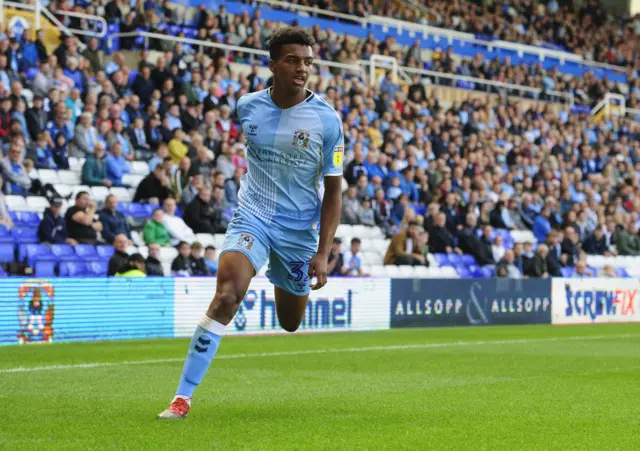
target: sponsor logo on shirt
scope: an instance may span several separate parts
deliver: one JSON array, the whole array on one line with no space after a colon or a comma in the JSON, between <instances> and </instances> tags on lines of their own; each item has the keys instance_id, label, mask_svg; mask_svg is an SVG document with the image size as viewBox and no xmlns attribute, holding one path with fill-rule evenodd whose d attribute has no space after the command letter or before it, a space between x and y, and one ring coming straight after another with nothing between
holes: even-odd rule
<instances>
[{"instance_id":1,"label":"sponsor logo on shirt","mask_svg":"<svg viewBox=\"0 0 640 451\"><path fill-rule=\"evenodd\" d=\"M344 146L335 146L333 154L334 152L333 158L334 166L340 166L342 165L344 150Z\"/></svg>"},{"instance_id":2,"label":"sponsor logo on shirt","mask_svg":"<svg viewBox=\"0 0 640 451\"><path fill-rule=\"evenodd\" d=\"M247 134L250 135L254 136L257 135L258 124L249 124L248 126L248 130Z\"/></svg>"},{"instance_id":3,"label":"sponsor logo on shirt","mask_svg":"<svg viewBox=\"0 0 640 451\"><path fill-rule=\"evenodd\" d=\"M307 148L310 136L310 132L305 130L296 130L294 134L293 142L292 144L294 148L302 150Z\"/></svg>"}]
</instances>

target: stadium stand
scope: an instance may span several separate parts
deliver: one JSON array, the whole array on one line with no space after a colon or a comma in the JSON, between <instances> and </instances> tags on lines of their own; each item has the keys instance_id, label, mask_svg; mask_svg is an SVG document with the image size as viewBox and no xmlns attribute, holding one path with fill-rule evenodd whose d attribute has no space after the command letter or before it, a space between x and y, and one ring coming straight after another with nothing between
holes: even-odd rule
<instances>
[{"instance_id":1,"label":"stadium stand","mask_svg":"<svg viewBox=\"0 0 640 451\"><path fill-rule=\"evenodd\" d=\"M299 2L288 10L269 2L213 2L212 9L165 2L75 0L48 4L68 29L97 30L97 23L61 15L62 10L99 15L108 21L107 37L102 42L90 36L65 36L51 52L39 36L6 28L0 34L0 129L3 193L0 202L0 262L4 273L70 277L105 276L113 250L98 232L98 247L70 240L63 225L54 244L43 244L37 230L51 202L59 203L63 219L78 193L87 192L99 212L108 194L117 197L117 211L125 215L132 234L127 253L149 254L141 231L167 197L177 199L176 217L181 218L204 185L212 186L214 219L206 228L212 233L187 233L188 241L220 248L246 165L244 138L236 122L235 105L240 95L267 87L270 81L263 49L273 29L293 22L310 28L317 42L318 72L309 85L341 114L345 128L344 214L337 235L346 246L336 246L337 274L404 277L587 276L601 273L633 278L640 274L638 125L633 114L639 98L635 37L621 40L635 24L631 19L592 15L596 9L571 11L561 2L504 1L485 8L472 1L423 2L422 8L362 2ZM532 44L542 48L533 59L524 52L468 44L465 37L433 39L456 31L479 39ZM167 276L179 254L175 247L161 247L158 260ZM592 113L591 107L610 94L623 95L623 104ZM179 235L165 222L172 243L176 245L189 226L179 221ZM311 14L299 7L321 7L334 16ZM362 244L356 253L347 245L357 237ZM414 26L428 26L431 31L417 36ZM566 50L581 54L578 64ZM566 60L540 55L566 54ZM354 264L360 271L339 271ZM394 19L380 26L378 17ZM594 63L627 66L627 70ZM495 24L490 32L481 23ZM361 27L364 16L372 23Z\"/></svg>"}]
</instances>

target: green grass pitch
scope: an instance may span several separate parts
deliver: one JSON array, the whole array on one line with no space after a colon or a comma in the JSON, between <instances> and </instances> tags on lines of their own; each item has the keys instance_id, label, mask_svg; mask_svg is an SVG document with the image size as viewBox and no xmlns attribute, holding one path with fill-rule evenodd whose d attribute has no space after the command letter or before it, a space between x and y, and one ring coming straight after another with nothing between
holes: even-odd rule
<instances>
[{"instance_id":1,"label":"green grass pitch","mask_svg":"<svg viewBox=\"0 0 640 451\"><path fill-rule=\"evenodd\" d=\"M0 450L168 449L173 450L227 449L344 449L487 449L566 449L640 450L640 324L563 327L539 326L396 330L381 332L233 338L225 338L204 382L198 389L188 420L166 423L155 419L171 398L179 376L188 340L182 339L0 347Z\"/></svg>"}]
</instances>

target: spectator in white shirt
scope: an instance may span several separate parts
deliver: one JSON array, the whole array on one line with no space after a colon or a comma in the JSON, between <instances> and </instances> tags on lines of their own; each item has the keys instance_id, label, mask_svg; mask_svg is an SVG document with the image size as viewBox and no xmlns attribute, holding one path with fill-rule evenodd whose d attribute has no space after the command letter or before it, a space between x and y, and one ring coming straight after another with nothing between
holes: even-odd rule
<instances>
[{"instance_id":1,"label":"spectator in white shirt","mask_svg":"<svg viewBox=\"0 0 640 451\"><path fill-rule=\"evenodd\" d=\"M167 198L163 204L163 209L165 213L163 223L170 235L174 244L183 241L191 244L196 238L192 229L186 224L182 218L175 215L176 207L176 201L172 198Z\"/></svg>"},{"instance_id":2,"label":"spectator in white shirt","mask_svg":"<svg viewBox=\"0 0 640 451\"><path fill-rule=\"evenodd\" d=\"M360 254L361 240L358 238L353 238L351 241L351 245L350 249L344 253L343 258L344 265L341 272L346 276L360 276L358 277L368 276L364 272L362 268L362 257Z\"/></svg>"}]
</instances>

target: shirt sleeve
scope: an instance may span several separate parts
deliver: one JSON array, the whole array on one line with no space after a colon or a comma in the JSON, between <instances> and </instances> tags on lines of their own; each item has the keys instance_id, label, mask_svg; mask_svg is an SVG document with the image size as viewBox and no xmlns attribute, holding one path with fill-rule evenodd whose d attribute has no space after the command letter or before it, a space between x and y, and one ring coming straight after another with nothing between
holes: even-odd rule
<instances>
[{"instance_id":1,"label":"shirt sleeve","mask_svg":"<svg viewBox=\"0 0 640 451\"><path fill-rule=\"evenodd\" d=\"M325 176L337 176L343 174L344 139L342 123L337 113L333 112L333 116L326 123L324 128L323 145L323 167L322 174Z\"/></svg>"}]
</instances>

